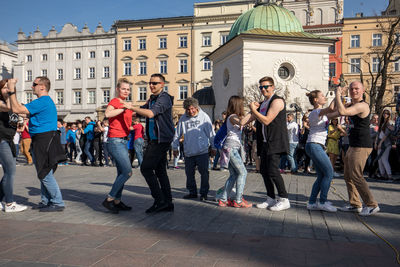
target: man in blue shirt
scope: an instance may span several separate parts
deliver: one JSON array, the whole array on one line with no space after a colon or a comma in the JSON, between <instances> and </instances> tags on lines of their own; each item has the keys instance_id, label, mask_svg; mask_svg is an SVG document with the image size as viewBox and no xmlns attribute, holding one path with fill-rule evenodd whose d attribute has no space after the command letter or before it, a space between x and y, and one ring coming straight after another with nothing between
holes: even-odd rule
<instances>
[{"instance_id":1,"label":"man in blue shirt","mask_svg":"<svg viewBox=\"0 0 400 267\"><path fill-rule=\"evenodd\" d=\"M84 149L84 151L91 163L91 166L96 166L95 159L91 152L93 149L93 145L94 133L95 121L94 123L88 115L86 118L85 116L85 120L87 124L87 125L84 130L84 134L86 134L86 141ZM86 161L82 164L86 165Z\"/></svg>"},{"instance_id":2,"label":"man in blue shirt","mask_svg":"<svg viewBox=\"0 0 400 267\"><path fill-rule=\"evenodd\" d=\"M34 162L41 185L41 201L38 206L34 207L43 212L63 211L65 207L62 197L61 192L53 174L57 167L58 162L66 160L64 150L61 145L59 132L57 132L57 112L55 104L48 94L50 87L50 80L46 77L36 77L32 85L33 92L38 98L30 103L23 105L19 103L16 97L15 92L16 79L12 79L8 81L9 92L12 111L19 114L26 114L31 117L29 122L30 130L30 134L32 137L32 146Z\"/></svg>"}]
</instances>

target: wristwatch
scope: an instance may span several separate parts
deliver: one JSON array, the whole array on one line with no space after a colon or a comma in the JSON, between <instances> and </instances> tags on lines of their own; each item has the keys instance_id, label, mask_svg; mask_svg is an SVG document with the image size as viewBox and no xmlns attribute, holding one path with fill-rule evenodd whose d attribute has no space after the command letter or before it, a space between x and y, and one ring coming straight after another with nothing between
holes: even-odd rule
<instances>
[{"instance_id":1,"label":"wristwatch","mask_svg":"<svg viewBox=\"0 0 400 267\"><path fill-rule=\"evenodd\" d=\"M14 94L16 94L15 90L14 92L8 92L7 94L10 96Z\"/></svg>"}]
</instances>

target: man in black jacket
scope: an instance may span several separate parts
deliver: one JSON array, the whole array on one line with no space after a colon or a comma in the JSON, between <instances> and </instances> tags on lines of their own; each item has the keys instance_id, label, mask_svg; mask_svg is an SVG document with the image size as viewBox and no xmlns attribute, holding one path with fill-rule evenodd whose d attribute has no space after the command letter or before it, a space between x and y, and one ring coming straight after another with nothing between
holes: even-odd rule
<instances>
[{"instance_id":1,"label":"man in black jacket","mask_svg":"<svg viewBox=\"0 0 400 267\"><path fill-rule=\"evenodd\" d=\"M172 116L173 97L163 90L165 79L163 75L159 74L152 74L149 84L152 94L146 104L140 108L134 107L130 104L126 103L126 108L130 108L139 115L146 117L146 132L148 143L141 167L141 172L145 179L151 191L151 194L154 199L154 203L150 208L146 210L146 213L152 213L162 211L173 211L174 207L172 199L170 184L167 172L167 154L174 136L174 126Z\"/></svg>"}]
</instances>

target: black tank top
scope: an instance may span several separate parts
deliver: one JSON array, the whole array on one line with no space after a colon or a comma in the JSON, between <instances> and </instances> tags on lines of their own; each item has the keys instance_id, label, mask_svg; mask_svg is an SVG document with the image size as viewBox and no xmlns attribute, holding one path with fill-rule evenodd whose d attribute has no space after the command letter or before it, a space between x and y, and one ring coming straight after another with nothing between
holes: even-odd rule
<instances>
[{"instance_id":1,"label":"black tank top","mask_svg":"<svg viewBox=\"0 0 400 267\"><path fill-rule=\"evenodd\" d=\"M371 139L369 127L370 123L369 115L364 118L360 118L358 115L350 116L349 117L350 122L349 143L350 147L355 147L372 148L372 141Z\"/></svg>"}]
</instances>

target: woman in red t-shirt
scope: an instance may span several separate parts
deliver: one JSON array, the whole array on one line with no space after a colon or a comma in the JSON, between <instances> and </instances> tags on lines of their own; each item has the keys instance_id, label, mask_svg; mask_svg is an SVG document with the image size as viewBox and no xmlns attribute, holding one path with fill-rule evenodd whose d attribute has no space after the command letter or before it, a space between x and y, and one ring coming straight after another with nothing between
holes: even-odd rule
<instances>
[{"instance_id":1,"label":"woman in red t-shirt","mask_svg":"<svg viewBox=\"0 0 400 267\"><path fill-rule=\"evenodd\" d=\"M144 137L143 139L144 133L144 128L137 117L134 119L134 123L133 127L135 135L134 136L134 148L136 156L138 160L138 169L141 165L143 160L143 153Z\"/></svg>"},{"instance_id":2,"label":"woman in red t-shirt","mask_svg":"<svg viewBox=\"0 0 400 267\"><path fill-rule=\"evenodd\" d=\"M122 192L125 182L129 179L132 174L132 167L129 158L127 146L127 137L129 133L129 128L132 122L133 111L125 108L125 101L130 94L131 89L130 88L131 84L125 77L118 80L116 91L116 97L111 100L108 105L105 114L109 121L108 141L107 145L108 151L115 161L117 169L117 176L107 198L103 201L102 205L113 213L117 213L121 210L131 210L131 207L125 205L121 200Z\"/></svg>"}]
</instances>

